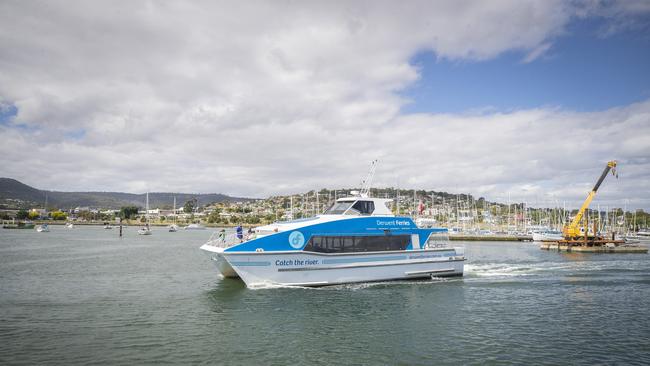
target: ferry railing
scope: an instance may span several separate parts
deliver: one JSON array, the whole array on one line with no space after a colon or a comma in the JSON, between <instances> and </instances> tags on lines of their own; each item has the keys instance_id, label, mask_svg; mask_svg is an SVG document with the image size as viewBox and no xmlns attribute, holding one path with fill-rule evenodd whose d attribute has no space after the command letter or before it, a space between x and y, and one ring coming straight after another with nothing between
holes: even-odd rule
<instances>
[{"instance_id":1,"label":"ferry railing","mask_svg":"<svg viewBox=\"0 0 650 366\"><path fill-rule=\"evenodd\" d=\"M220 248L228 248L246 241L253 239L253 237L245 233L242 239L238 238L236 233L230 233L226 234L225 232L215 231L210 237L206 244L212 246Z\"/></svg>"}]
</instances>

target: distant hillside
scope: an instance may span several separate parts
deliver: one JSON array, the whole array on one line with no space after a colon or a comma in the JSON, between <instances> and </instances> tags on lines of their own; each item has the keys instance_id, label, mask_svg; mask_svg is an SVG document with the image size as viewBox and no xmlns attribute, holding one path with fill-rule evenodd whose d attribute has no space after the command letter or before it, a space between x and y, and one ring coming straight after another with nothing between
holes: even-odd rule
<instances>
[{"instance_id":1,"label":"distant hillside","mask_svg":"<svg viewBox=\"0 0 650 366\"><path fill-rule=\"evenodd\" d=\"M21 208L25 205L34 206L38 203L42 206L45 201L45 192L24 184L14 179L6 178L0 178L0 204L1 204L9 208Z\"/></svg>"},{"instance_id":2,"label":"distant hillside","mask_svg":"<svg viewBox=\"0 0 650 366\"><path fill-rule=\"evenodd\" d=\"M63 192L40 190L10 178L0 178L0 208L24 208L41 207L45 204L46 194L49 208L68 209L78 207L89 207L94 208L117 209L123 206L132 205L144 207L146 194L136 194L116 192ZM232 197L221 194L159 193L149 193L150 208L172 207L175 196L179 208L187 201L196 198L200 205L216 202L233 201L248 201L252 199Z\"/></svg>"}]
</instances>

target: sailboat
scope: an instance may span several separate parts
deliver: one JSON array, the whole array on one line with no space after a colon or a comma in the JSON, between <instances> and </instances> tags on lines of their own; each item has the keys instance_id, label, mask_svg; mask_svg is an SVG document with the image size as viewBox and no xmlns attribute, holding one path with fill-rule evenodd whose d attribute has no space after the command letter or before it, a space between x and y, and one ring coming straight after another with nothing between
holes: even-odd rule
<instances>
[{"instance_id":1,"label":"sailboat","mask_svg":"<svg viewBox=\"0 0 650 366\"><path fill-rule=\"evenodd\" d=\"M39 232L49 232L49 226L46 224L41 224L36 227L36 231Z\"/></svg>"},{"instance_id":2,"label":"sailboat","mask_svg":"<svg viewBox=\"0 0 650 366\"><path fill-rule=\"evenodd\" d=\"M36 226L35 230L38 232L49 232L49 226L46 224L42 224L37 226ZM48 197L46 192L45 197L44 212L47 216L47 205Z\"/></svg>"},{"instance_id":3,"label":"sailboat","mask_svg":"<svg viewBox=\"0 0 650 366\"><path fill-rule=\"evenodd\" d=\"M176 197L174 196L173 210L174 220L172 224L168 227L168 231L171 232L177 232L178 230L178 226L175 224L176 220Z\"/></svg>"},{"instance_id":4,"label":"sailboat","mask_svg":"<svg viewBox=\"0 0 650 366\"><path fill-rule=\"evenodd\" d=\"M152 235L152 232L149 226L149 200L148 191L146 194L146 209L145 218L146 222L145 226L144 226L138 230L138 234L141 235Z\"/></svg>"}]
</instances>

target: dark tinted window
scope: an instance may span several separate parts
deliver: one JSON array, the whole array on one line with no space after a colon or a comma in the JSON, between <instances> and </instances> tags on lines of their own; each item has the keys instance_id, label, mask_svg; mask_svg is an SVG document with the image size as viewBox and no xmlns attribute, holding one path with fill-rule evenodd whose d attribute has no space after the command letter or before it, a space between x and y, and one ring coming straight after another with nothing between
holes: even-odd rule
<instances>
[{"instance_id":1,"label":"dark tinted window","mask_svg":"<svg viewBox=\"0 0 650 366\"><path fill-rule=\"evenodd\" d=\"M336 202L323 214L333 214L331 215L338 214L343 214L352 204L352 202Z\"/></svg>"},{"instance_id":2,"label":"dark tinted window","mask_svg":"<svg viewBox=\"0 0 650 366\"><path fill-rule=\"evenodd\" d=\"M405 250L410 241L410 235L388 235L384 236L312 236L303 251L308 251L326 253L340 253L363 252L384 251Z\"/></svg>"},{"instance_id":3,"label":"dark tinted window","mask_svg":"<svg viewBox=\"0 0 650 366\"><path fill-rule=\"evenodd\" d=\"M362 215L371 215L374 210L374 202L370 201L358 201L351 207L360 213Z\"/></svg>"}]
</instances>

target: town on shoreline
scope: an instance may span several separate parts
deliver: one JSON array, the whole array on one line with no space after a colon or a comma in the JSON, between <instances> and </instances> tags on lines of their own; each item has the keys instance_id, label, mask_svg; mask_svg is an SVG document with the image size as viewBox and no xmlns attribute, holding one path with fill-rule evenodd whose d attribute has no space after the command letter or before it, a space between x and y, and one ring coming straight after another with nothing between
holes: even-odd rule
<instances>
[{"instance_id":1,"label":"town on shoreline","mask_svg":"<svg viewBox=\"0 0 650 366\"><path fill-rule=\"evenodd\" d=\"M3 221L14 220L28 220L53 224L71 222L84 225L98 225L115 224L118 220L128 225L140 225L146 222L153 226L201 224L208 227L256 226L277 222L314 216L323 212L338 198L355 194L355 189L341 189L333 190L323 189L294 195L270 197L266 199L227 200L202 204L195 198L182 202L175 208L169 203L157 204L147 211L141 206L134 205L124 206L119 209L110 209L98 207L78 207L67 209L60 209L51 205L22 209L3 207L0 211L0 217ZM577 213L577 209L566 209L562 207L532 207L525 202L511 203L490 202L482 197L477 199L468 194L452 194L444 192L384 188L371 190L371 196L391 198L393 202L390 208L395 215L409 216L426 223L449 228L461 232L488 232L508 234L525 233L527 229L537 227L560 228ZM609 231L628 232L647 228L650 215L643 210L627 211L620 207L599 207L586 211L588 215Z\"/></svg>"}]
</instances>

